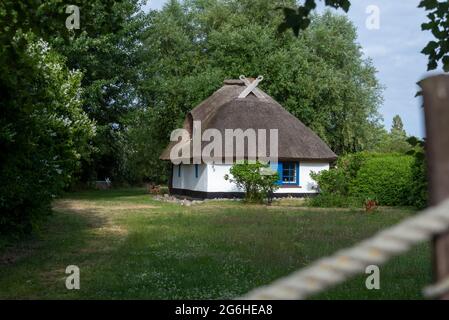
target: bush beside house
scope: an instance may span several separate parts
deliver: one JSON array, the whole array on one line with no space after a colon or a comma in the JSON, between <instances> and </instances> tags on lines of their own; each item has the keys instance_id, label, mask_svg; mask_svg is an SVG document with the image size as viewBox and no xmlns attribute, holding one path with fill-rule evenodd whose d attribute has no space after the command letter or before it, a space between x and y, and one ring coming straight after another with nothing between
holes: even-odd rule
<instances>
[{"instance_id":1,"label":"bush beside house","mask_svg":"<svg viewBox=\"0 0 449 320\"><path fill-rule=\"evenodd\" d=\"M387 154L380 157L367 158L365 163L360 168L355 178L350 183L349 190L349 194L357 198L364 200L374 200L380 205L395 206L406 205L410 205L409 196L412 183L411 166L413 161L413 157L405 155Z\"/></svg>"},{"instance_id":2,"label":"bush beside house","mask_svg":"<svg viewBox=\"0 0 449 320\"><path fill-rule=\"evenodd\" d=\"M344 156L339 159L335 168L318 174L313 174L312 178L317 181L321 192L319 196L309 201L310 206L329 207L341 207L360 206L369 200L374 200L378 205L395 206L404 206L411 205L421 207L425 202L425 185L420 182L418 186L415 182L425 181L425 167L410 155L391 153L387 154L362 152ZM424 190L417 190L422 187Z\"/></svg>"},{"instance_id":3,"label":"bush beside house","mask_svg":"<svg viewBox=\"0 0 449 320\"><path fill-rule=\"evenodd\" d=\"M231 167L230 171L232 178L228 175L225 176L225 180L229 180L230 182L235 183L238 188L244 190L245 194L245 200L249 202L263 202L266 198L270 202L273 192L278 188L277 183L279 178L277 173L270 170L269 165L258 162L252 163L246 161L243 163L236 163Z\"/></svg>"}]
</instances>

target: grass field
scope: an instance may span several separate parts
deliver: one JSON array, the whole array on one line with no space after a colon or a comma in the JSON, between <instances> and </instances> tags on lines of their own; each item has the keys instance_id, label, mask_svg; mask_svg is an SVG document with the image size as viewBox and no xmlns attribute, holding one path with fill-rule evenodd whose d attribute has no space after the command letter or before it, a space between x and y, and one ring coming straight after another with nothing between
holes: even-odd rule
<instances>
[{"instance_id":1,"label":"grass field","mask_svg":"<svg viewBox=\"0 0 449 320\"><path fill-rule=\"evenodd\" d=\"M356 210L334 209L315 209L303 207L296 201L283 201L271 207L248 205L231 201L211 201L188 207L154 200L141 189L128 189L70 194L54 203L54 214L37 237L0 250L0 299L7 299L179 299L234 298L257 286L268 283L339 249L349 246L414 213L413 210L385 208L371 214ZM428 245L423 245L381 267L381 290L368 291L365 287L365 276L358 277L316 298L333 299L419 299L421 289L430 282L430 257ZM81 290L67 290L65 286L65 268L69 265L78 265L81 271Z\"/></svg>"}]
</instances>

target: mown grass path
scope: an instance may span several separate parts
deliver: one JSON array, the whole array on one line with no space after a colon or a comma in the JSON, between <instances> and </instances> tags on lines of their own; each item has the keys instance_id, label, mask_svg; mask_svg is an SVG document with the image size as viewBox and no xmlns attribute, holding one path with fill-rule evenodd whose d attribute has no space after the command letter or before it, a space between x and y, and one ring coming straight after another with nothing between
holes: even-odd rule
<instances>
[{"instance_id":1,"label":"mown grass path","mask_svg":"<svg viewBox=\"0 0 449 320\"><path fill-rule=\"evenodd\" d=\"M54 214L37 237L0 251L0 298L5 299L114 299L211 299L236 297L257 286L262 285L306 265L316 259L353 244L414 213L411 209L382 208L377 213L367 214L360 210L330 209L314 209L303 207L296 201L282 201L271 207L248 205L231 201L212 201L187 207L154 200L141 189L119 190L72 193L54 203ZM428 245L423 245L381 267L381 290L371 292L365 288L365 277L360 276L316 298L391 299L419 299L422 287L430 282L430 256ZM81 289L68 291L65 287L65 268L69 265L78 265L81 271Z\"/></svg>"}]
</instances>

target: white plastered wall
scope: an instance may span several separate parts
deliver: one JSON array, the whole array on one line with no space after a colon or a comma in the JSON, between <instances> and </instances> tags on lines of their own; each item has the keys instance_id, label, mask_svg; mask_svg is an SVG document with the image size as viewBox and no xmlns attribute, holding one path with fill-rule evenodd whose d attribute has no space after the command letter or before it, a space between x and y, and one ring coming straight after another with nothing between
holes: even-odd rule
<instances>
[{"instance_id":1,"label":"white plastered wall","mask_svg":"<svg viewBox=\"0 0 449 320\"><path fill-rule=\"evenodd\" d=\"M178 188L182 188L192 190L212 192L241 192L242 190L238 189L233 183L224 179L224 177L227 173L231 178L230 171L231 165L223 164L210 164L206 165L200 165L200 167L204 166L204 173L207 177L205 181L200 184L193 189L191 189L193 185L187 178L185 183L181 184L183 187L174 184L173 187ZM310 172L319 172L323 170L329 170L329 163L317 162L300 162L299 169L300 170L299 174L300 186L296 188L279 188L275 193L316 193L316 184L310 176ZM194 171L190 173L186 171L187 177L194 177ZM174 178L177 178L177 169L175 165ZM206 189L198 189L198 187L202 187Z\"/></svg>"},{"instance_id":2,"label":"white plastered wall","mask_svg":"<svg viewBox=\"0 0 449 320\"><path fill-rule=\"evenodd\" d=\"M198 164L198 179L195 175L195 164L182 164L181 169L180 176L178 176L178 165L173 165L173 182L172 187L178 189L184 189L196 191L202 191L207 192L207 164Z\"/></svg>"}]
</instances>

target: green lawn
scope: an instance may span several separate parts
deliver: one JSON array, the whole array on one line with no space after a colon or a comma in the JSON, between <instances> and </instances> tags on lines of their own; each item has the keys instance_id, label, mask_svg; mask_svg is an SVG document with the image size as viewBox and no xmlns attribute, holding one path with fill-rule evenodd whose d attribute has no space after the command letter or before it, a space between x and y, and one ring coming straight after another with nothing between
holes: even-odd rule
<instances>
[{"instance_id":1,"label":"green lawn","mask_svg":"<svg viewBox=\"0 0 449 320\"><path fill-rule=\"evenodd\" d=\"M271 207L243 204L231 201L213 201L186 207L154 200L140 189L87 192L72 194L54 203L54 214L36 239L30 239L0 252L0 299L59 299L63 298L98 299L179 299L234 298L255 287L268 283L339 249L349 246L410 215L414 211L407 209L380 209L377 213L368 214L361 211L338 209L314 209L303 207L296 201L284 201ZM423 286L430 282L430 261L428 245L423 245L381 267L381 290L371 292L365 288L365 277L358 277L318 297L328 299L338 298L375 299L418 299ZM81 271L81 289L68 291L65 287L65 268L69 265L78 265Z\"/></svg>"}]
</instances>

